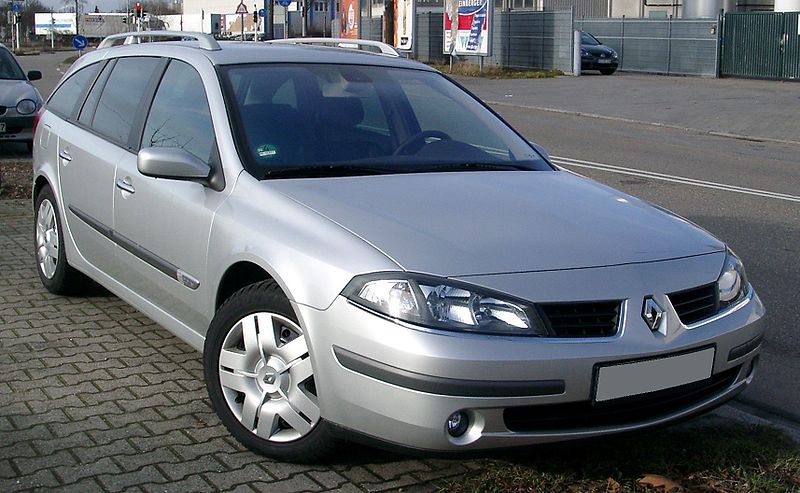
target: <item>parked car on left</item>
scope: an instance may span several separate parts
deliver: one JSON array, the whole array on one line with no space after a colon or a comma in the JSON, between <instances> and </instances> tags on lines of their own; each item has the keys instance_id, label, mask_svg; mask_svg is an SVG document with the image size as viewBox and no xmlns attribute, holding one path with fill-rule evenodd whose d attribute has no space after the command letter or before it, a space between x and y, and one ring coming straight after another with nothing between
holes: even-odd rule
<instances>
[{"instance_id":1,"label":"parked car on left","mask_svg":"<svg viewBox=\"0 0 800 493\"><path fill-rule=\"evenodd\" d=\"M36 112L42 105L42 97L31 81L38 80L42 78L41 71L30 71L25 73L14 56L4 45L0 43L0 141L19 141L27 143L29 150L32 149L33 131L33 125Z\"/></svg>"}]
</instances>

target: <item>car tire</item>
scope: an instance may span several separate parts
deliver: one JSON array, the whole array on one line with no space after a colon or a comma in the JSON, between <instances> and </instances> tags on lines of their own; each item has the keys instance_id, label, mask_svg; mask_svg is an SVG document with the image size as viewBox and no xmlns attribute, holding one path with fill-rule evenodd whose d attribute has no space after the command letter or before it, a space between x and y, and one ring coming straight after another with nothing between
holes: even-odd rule
<instances>
[{"instance_id":1,"label":"car tire","mask_svg":"<svg viewBox=\"0 0 800 493\"><path fill-rule=\"evenodd\" d=\"M34 204L35 209L34 234L34 250L36 266L41 282L49 292L59 295L73 295L85 293L92 284L92 280L69 265L66 256L64 245L63 230L57 203L50 187L45 185L36 196Z\"/></svg>"},{"instance_id":2,"label":"car tire","mask_svg":"<svg viewBox=\"0 0 800 493\"><path fill-rule=\"evenodd\" d=\"M611 75L617 70L613 68L605 68L603 69L599 69L600 73L603 75Z\"/></svg>"},{"instance_id":3,"label":"car tire","mask_svg":"<svg viewBox=\"0 0 800 493\"><path fill-rule=\"evenodd\" d=\"M225 427L241 443L253 451L279 460L306 463L320 461L335 449L336 441L329 426L320 416L313 370L307 342L289 301L275 282L270 280L248 286L233 294L218 310L211 323L205 340L203 361L207 388L212 405Z\"/></svg>"}]
</instances>

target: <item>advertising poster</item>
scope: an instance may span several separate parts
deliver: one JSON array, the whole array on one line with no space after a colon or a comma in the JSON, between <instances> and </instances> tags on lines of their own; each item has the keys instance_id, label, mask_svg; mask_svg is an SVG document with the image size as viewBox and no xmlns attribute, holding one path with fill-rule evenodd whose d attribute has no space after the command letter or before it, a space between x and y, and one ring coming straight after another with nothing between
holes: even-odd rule
<instances>
[{"instance_id":1,"label":"advertising poster","mask_svg":"<svg viewBox=\"0 0 800 493\"><path fill-rule=\"evenodd\" d=\"M340 37L351 39L358 39L359 35L359 5L358 0L340 0L340 13L339 13L341 20L340 33Z\"/></svg>"},{"instance_id":2,"label":"advertising poster","mask_svg":"<svg viewBox=\"0 0 800 493\"><path fill-rule=\"evenodd\" d=\"M395 0L395 15L394 46L400 50L412 50L413 46L413 38L415 25L415 0Z\"/></svg>"},{"instance_id":3,"label":"advertising poster","mask_svg":"<svg viewBox=\"0 0 800 493\"><path fill-rule=\"evenodd\" d=\"M490 17L493 6L492 0L445 0L444 31L444 54L490 56L491 21Z\"/></svg>"}]
</instances>

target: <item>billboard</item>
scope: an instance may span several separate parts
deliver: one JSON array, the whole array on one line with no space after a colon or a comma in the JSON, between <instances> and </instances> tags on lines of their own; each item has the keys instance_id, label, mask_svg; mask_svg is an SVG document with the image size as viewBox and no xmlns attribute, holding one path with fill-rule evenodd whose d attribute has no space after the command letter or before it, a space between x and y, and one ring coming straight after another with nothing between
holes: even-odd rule
<instances>
[{"instance_id":1,"label":"billboard","mask_svg":"<svg viewBox=\"0 0 800 493\"><path fill-rule=\"evenodd\" d=\"M491 52L491 15L493 7L493 0L445 0L443 54L490 56Z\"/></svg>"},{"instance_id":2,"label":"billboard","mask_svg":"<svg viewBox=\"0 0 800 493\"><path fill-rule=\"evenodd\" d=\"M103 38L107 36L133 30L133 26L128 26L128 16L123 13L117 13L91 14L87 13L82 15L81 19L82 23L81 28L82 33L88 38Z\"/></svg>"},{"instance_id":3,"label":"billboard","mask_svg":"<svg viewBox=\"0 0 800 493\"><path fill-rule=\"evenodd\" d=\"M75 13L34 13L35 35L49 35L52 29L56 34L69 35L76 35Z\"/></svg>"},{"instance_id":4,"label":"billboard","mask_svg":"<svg viewBox=\"0 0 800 493\"><path fill-rule=\"evenodd\" d=\"M412 50L416 16L415 13L415 0L395 0L394 4L395 8L395 12L394 19L395 23L394 30L394 46L401 50Z\"/></svg>"},{"instance_id":5,"label":"billboard","mask_svg":"<svg viewBox=\"0 0 800 493\"><path fill-rule=\"evenodd\" d=\"M359 35L359 0L340 0L340 11L339 15L341 20L340 33L340 37L351 39L358 39Z\"/></svg>"}]
</instances>

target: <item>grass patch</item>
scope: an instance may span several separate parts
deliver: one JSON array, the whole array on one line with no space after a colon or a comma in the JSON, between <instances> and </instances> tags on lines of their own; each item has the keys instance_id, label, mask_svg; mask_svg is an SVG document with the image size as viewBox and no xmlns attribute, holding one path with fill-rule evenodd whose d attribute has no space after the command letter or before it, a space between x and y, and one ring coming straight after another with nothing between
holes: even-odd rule
<instances>
[{"instance_id":1,"label":"grass patch","mask_svg":"<svg viewBox=\"0 0 800 493\"><path fill-rule=\"evenodd\" d=\"M549 78L564 75L562 71L558 70L519 69L491 66L484 66L482 73L478 64L465 63L455 63L451 72L449 64L427 64L444 73L455 75L479 77L498 79L540 78Z\"/></svg>"},{"instance_id":2,"label":"grass patch","mask_svg":"<svg viewBox=\"0 0 800 493\"><path fill-rule=\"evenodd\" d=\"M783 433L773 428L736 424L711 427L685 427L626 436L550 446L527 448L486 460L482 469L469 473L459 480L446 482L439 486L439 493L544 493L549 492L590 493L698 492L707 493L800 493L800 449ZM667 486L654 486L662 479L667 480Z\"/></svg>"},{"instance_id":3,"label":"grass patch","mask_svg":"<svg viewBox=\"0 0 800 493\"><path fill-rule=\"evenodd\" d=\"M32 164L30 160L2 160L0 163L0 200L8 199L31 198L32 178Z\"/></svg>"}]
</instances>

